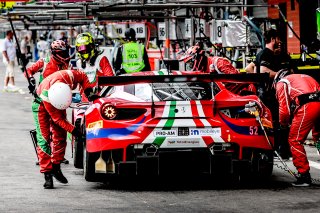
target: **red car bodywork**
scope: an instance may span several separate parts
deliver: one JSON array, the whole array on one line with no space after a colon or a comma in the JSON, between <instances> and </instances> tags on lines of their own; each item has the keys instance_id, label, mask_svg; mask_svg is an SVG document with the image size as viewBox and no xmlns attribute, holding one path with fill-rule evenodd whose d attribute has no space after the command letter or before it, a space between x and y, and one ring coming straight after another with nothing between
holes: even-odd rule
<instances>
[{"instance_id":1,"label":"red car bodywork","mask_svg":"<svg viewBox=\"0 0 320 213\"><path fill-rule=\"evenodd\" d=\"M121 165L129 164L136 168L135 174L139 174L138 169L138 159L150 156L157 157L157 162L161 161L164 152L175 153L182 151L195 152L199 150L205 150L210 162L217 156L227 156L227 162L253 162L253 156L260 159L259 155L268 155L269 173L273 163L272 148L267 141L261 128L255 117L245 112L243 107L250 102L255 102L259 109L262 122L267 130L272 145L273 143L271 112L261 102L258 97L254 95L242 96L236 95L225 89L224 84L220 82L207 83L205 85L211 85L205 93L199 93L196 100L190 100L181 93L184 89L168 96L170 88L159 93L167 95L167 100L142 100L132 94L125 92L125 86L114 86L121 89L120 92L116 90L108 92L106 96L95 101L85 112L85 126L86 134L85 147L87 155L104 152L109 153L118 153L111 155L117 167L114 173L121 174ZM132 76L163 75L160 71L131 74ZM189 88L203 89L203 82L195 86L188 84ZM174 72L169 75L187 75L191 72ZM109 159L111 154L106 154L105 160ZM156 173L161 174L160 165ZM152 146L151 152L146 151ZM202 95L207 98L198 98ZM212 169L212 162L211 164L209 174ZM204 76L209 74L198 74Z\"/></svg>"}]
</instances>

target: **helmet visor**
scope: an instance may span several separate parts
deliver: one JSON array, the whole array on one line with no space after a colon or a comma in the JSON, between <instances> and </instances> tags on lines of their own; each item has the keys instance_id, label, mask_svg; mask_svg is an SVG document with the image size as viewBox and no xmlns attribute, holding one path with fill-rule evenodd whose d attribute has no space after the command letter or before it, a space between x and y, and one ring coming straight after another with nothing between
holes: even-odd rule
<instances>
[{"instance_id":1,"label":"helmet visor","mask_svg":"<svg viewBox=\"0 0 320 213\"><path fill-rule=\"evenodd\" d=\"M90 53L92 49L91 50L90 46L86 45L79 45L81 46L77 46L77 52L81 54L81 55Z\"/></svg>"}]
</instances>

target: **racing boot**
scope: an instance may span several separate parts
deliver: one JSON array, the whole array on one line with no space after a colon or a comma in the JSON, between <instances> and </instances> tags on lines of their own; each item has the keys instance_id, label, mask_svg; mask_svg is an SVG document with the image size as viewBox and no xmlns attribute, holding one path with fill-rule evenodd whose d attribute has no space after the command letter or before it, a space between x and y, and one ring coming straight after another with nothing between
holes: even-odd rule
<instances>
[{"instance_id":1,"label":"racing boot","mask_svg":"<svg viewBox=\"0 0 320 213\"><path fill-rule=\"evenodd\" d=\"M67 184L68 182L68 181L62 173L61 169L60 164L52 164L52 173L56 180L62 183Z\"/></svg>"},{"instance_id":2,"label":"racing boot","mask_svg":"<svg viewBox=\"0 0 320 213\"><path fill-rule=\"evenodd\" d=\"M64 158L61 162L61 163L68 164L69 164L69 161L68 160Z\"/></svg>"},{"instance_id":3,"label":"racing boot","mask_svg":"<svg viewBox=\"0 0 320 213\"><path fill-rule=\"evenodd\" d=\"M309 172L308 172L301 174L299 172L297 179L297 181L291 184L294 186L299 187L305 187L310 186L310 185L312 182L311 177Z\"/></svg>"},{"instance_id":4,"label":"racing boot","mask_svg":"<svg viewBox=\"0 0 320 213\"><path fill-rule=\"evenodd\" d=\"M43 185L45 189L53 189L53 181L52 174L49 172L47 172L45 173L44 174L45 181L44 185Z\"/></svg>"}]
</instances>

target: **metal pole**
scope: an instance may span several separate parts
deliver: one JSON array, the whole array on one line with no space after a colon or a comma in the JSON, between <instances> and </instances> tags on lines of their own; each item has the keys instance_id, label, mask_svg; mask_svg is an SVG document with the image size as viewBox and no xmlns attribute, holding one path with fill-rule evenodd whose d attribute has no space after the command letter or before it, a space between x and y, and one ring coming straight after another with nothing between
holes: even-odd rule
<instances>
[{"instance_id":1,"label":"metal pole","mask_svg":"<svg viewBox=\"0 0 320 213\"><path fill-rule=\"evenodd\" d=\"M13 34L16 42L18 55L19 56L18 59L22 65L23 69L23 73L24 72L29 84L30 84L30 79L25 66L21 58L21 51L19 42L17 38L16 33L11 19L10 17L8 18ZM37 94L33 93L34 97L37 98Z\"/></svg>"},{"instance_id":2,"label":"metal pole","mask_svg":"<svg viewBox=\"0 0 320 213\"><path fill-rule=\"evenodd\" d=\"M169 19L166 19L165 22L166 37L165 44L165 57L166 59L170 59L170 46L171 45L167 46L170 41L170 29L169 31L170 24Z\"/></svg>"}]
</instances>

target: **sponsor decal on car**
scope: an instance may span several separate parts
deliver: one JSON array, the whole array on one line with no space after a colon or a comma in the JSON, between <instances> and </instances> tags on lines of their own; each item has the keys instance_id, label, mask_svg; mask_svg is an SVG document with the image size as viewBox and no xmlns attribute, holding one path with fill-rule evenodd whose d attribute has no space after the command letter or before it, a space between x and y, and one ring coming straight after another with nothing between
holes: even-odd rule
<instances>
[{"instance_id":1,"label":"sponsor decal on car","mask_svg":"<svg viewBox=\"0 0 320 213\"><path fill-rule=\"evenodd\" d=\"M93 122L88 124L87 130L88 129L94 129L103 128L103 124L102 120L98 120L100 121Z\"/></svg>"},{"instance_id":2,"label":"sponsor decal on car","mask_svg":"<svg viewBox=\"0 0 320 213\"><path fill-rule=\"evenodd\" d=\"M163 136L176 137L177 135L177 131L172 129L173 130L155 130L154 132L154 136L156 137Z\"/></svg>"},{"instance_id":3,"label":"sponsor decal on car","mask_svg":"<svg viewBox=\"0 0 320 213\"><path fill-rule=\"evenodd\" d=\"M167 138L161 146L163 148L182 148L202 147L206 147L206 146L201 138Z\"/></svg>"},{"instance_id":4,"label":"sponsor decal on car","mask_svg":"<svg viewBox=\"0 0 320 213\"><path fill-rule=\"evenodd\" d=\"M213 136L217 137L221 136L221 128L208 128L202 129L199 128L195 129L190 129L190 135L208 136Z\"/></svg>"}]
</instances>

